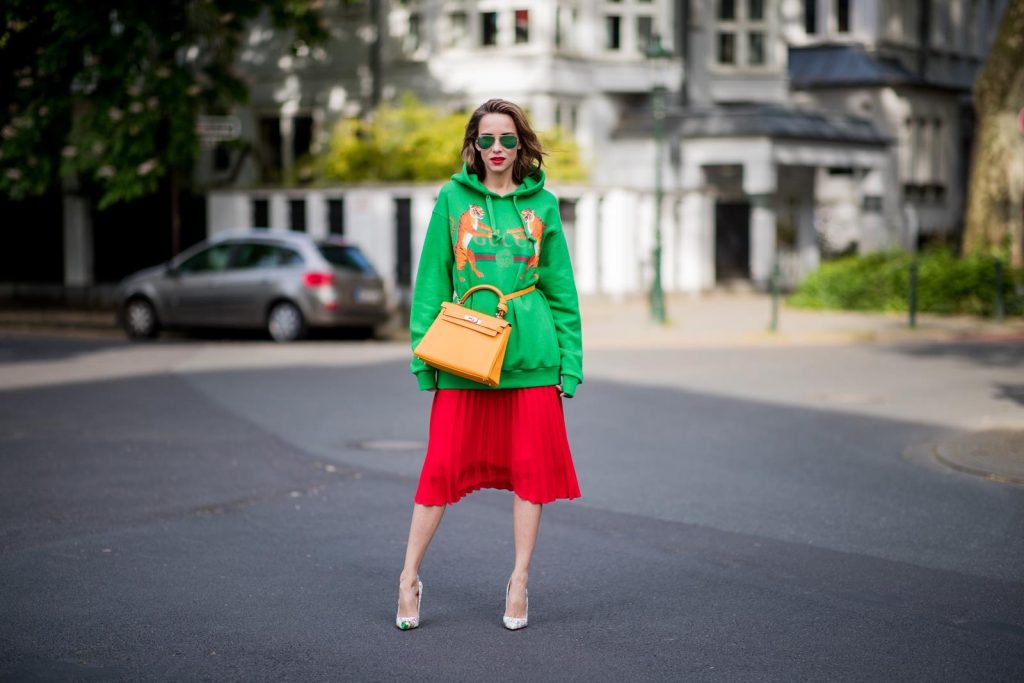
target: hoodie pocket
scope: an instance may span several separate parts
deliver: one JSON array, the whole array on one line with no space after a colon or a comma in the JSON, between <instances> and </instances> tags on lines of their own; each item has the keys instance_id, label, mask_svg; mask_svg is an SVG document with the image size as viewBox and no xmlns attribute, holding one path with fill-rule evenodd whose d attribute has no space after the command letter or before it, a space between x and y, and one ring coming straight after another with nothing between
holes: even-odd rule
<instances>
[{"instance_id":1,"label":"hoodie pocket","mask_svg":"<svg viewBox=\"0 0 1024 683\"><path fill-rule=\"evenodd\" d=\"M561 357L552 315L547 301L543 294L537 291L511 303L510 308L513 313L512 329L503 369L521 371L543 368L560 367Z\"/></svg>"}]
</instances>

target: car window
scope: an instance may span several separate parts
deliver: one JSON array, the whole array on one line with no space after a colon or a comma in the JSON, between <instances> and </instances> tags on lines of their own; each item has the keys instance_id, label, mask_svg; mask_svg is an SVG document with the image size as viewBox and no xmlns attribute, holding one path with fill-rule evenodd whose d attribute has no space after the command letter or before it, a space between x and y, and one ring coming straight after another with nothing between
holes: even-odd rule
<instances>
[{"instance_id":1,"label":"car window","mask_svg":"<svg viewBox=\"0 0 1024 683\"><path fill-rule=\"evenodd\" d=\"M322 244L318 246L320 252L328 262L335 266L370 274L374 273L373 267L359 249L353 246L346 246L331 244Z\"/></svg>"},{"instance_id":2,"label":"car window","mask_svg":"<svg viewBox=\"0 0 1024 683\"><path fill-rule=\"evenodd\" d=\"M302 264L302 256L295 250L259 242L245 242L240 244L231 261L231 268L276 268Z\"/></svg>"},{"instance_id":3,"label":"car window","mask_svg":"<svg viewBox=\"0 0 1024 683\"><path fill-rule=\"evenodd\" d=\"M214 272L226 270L233 244L218 244L202 251L185 260L178 268L179 272L188 273Z\"/></svg>"},{"instance_id":4,"label":"car window","mask_svg":"<svg viewBox=\"0 0 1024 683\"><path fill-rule=\"evenodd\" d=\"M239 243L232 262L232 267L238 269L266 268L281 267L302 264L302 259L299 253L291 249L270 244L255 242Z\"/></svg>"},{"instance_id":5,"label":"car window","mask_svg":"<svg viewBox=\"0 0 1024 683\"><path fill-rule=\"evenodd\" d=\"M281 247L277 247L278 257L278 266L290 266L303 265L304 261L300 253L292 249Z\"/></svg>"}]
</instances>

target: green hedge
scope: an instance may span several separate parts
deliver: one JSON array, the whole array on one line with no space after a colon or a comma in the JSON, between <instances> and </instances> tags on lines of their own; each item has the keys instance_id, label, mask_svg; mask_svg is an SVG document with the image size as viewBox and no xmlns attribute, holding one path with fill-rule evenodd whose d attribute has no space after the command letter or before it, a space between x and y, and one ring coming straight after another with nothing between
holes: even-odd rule
<instances>
[{"instance_id":1,"label":"green hedge","mask_svg":"<svg viewBox=\"0 0 1024 683\"><path fill-rule=\"evenodd\" d=\"M790 305L803 308L898 312L907 310L910 279L910 265L915 256L904 252L887 252L838 259L824 264L815 272L808 276L788 301ZM947 249L935 248L918 255L918 311L940 314L968 314L984 316L994 316L996 302L995 261L992 257L977 255L959 258ZM1024 269L1003 268L1004 312L1008 315L1024 315Z\"/></svg>"}]
</instances>

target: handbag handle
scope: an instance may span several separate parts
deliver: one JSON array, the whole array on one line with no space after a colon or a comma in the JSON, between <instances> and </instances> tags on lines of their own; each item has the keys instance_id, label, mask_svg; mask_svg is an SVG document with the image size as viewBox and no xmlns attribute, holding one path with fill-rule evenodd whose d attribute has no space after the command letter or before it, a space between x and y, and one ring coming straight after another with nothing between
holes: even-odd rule
<instances>
[{"instance_id":1,"label":"handbag handle","mask_svg":"<svg viewBox=\"0 0 1024 683\"><path fill-rule=\"evenodd\" d=\"M507 312L507 301L514 298L524 295L536 289L535 284L506 296L500 289L491 285L481 284L472 287L468 290L460 297L456 297L455 303L460 304L467 300L470 295L479 290L485 289L493 292L498 295L499 299L496 309L496 316L502 319Z\"/></svg>"}]
</instances>

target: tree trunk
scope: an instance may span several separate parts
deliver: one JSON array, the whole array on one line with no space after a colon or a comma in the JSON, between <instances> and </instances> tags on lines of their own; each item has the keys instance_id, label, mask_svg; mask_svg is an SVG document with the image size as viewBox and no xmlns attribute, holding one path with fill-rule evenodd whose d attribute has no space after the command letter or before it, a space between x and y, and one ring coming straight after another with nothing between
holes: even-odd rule
<instances>
[{"instance_id":1,"label":"tree trunk","mask_svg":"<svg viewBox=\"0 0 1024 683\"><path fill-rule=\"evenodd\" d=\"M1024 0L1013 0L1007 7L987 61L978 75L974 87L974 100L977 113L977 121L963 243L963 252L983 252L1008 259L1014 267L1024 266L1024 132L1018 128L1017 117L1024 104Z\"/></svg>"}]
</instances>

